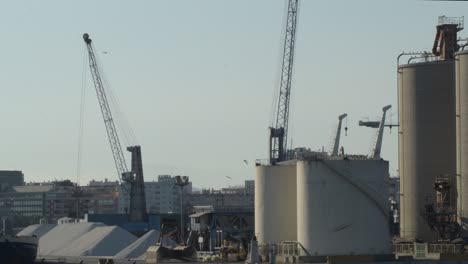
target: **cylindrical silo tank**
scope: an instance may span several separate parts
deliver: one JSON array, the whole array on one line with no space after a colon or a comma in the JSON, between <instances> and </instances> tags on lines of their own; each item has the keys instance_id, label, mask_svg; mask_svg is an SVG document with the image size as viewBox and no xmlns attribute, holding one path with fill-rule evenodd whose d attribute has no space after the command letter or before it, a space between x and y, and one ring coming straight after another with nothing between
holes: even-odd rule
<instances>
[{"instance_id":1,"label":"cylindrical silo tank","mask_svg":"<svg viewBox=\"0 0 468 264\"><path fill-rule=\"evenodd\" d=\"M256 166L255 191L255 234L260 244L263 243L273 242L278 243L289 240L297 240L297 221L296 198L296 161L287 161L289 162L279 163L275 165L262 165Z\"/></svg>"},{"instance_id":2,"label":"cylindrical silo tank","mask_svg":"<svg viewBox=\"0 0 468 264\"><path fill-rule=\"evenodd\" d=\"M456 54L455 59L456 93L456 131L457 153L457 191L458 195L457 204L457 212L459 217L462 230L462 237L468 237L468 51L463 51Z\"/></svg>"},{"instance_id":3,"label":"cylindrical silo tank","mask_svg":"<svg viewBox=\"0 0 468 264\"><path fill-rule=\"evenodd\" d=\"M413 239L418 238L428 242L438 238L436 233L430 229L423 215L425 211L425 204L435 202L435 192L433 185L436 177L443 175L454 175L456 171L455 92L455 69L454 61L446 60L402 65L398 67L399 133L399 162L400 184L400 236L405 239Z\"/></svg>"},{"instance_id":4,"label":"cylindrical silo tank","mask_svg":"<svg viewBox=\"0 0 468 264\"><path fill-rule=\"evenodd\" d=\"M387 180L389 176L388 169L388 161L365 159L360 160L326 159L320 160L316 159L299 161L297 166L298 240L307 251L308 255L323 256L346 255L368 255L391 254L390 240L388 190Z\"/></svg>"}]
</instances>

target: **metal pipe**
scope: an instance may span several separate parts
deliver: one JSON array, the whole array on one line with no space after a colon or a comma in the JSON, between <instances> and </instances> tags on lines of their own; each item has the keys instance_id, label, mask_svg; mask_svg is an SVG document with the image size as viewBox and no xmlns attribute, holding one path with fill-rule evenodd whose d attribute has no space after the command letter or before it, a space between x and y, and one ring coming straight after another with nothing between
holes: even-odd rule
<instances>
[{"instance_id":1,"label":"metal pipe","mask_svg":"<svg viewBox=\"0 0 468 264\"><path fill-rule=\"evenodd\" d=\"M184 185L180 185L180 214L181 230L180 229L182 240L182 242L185 246L184 227L184 218L183 201L183 191Z\"/></svg>"}]
</instances>

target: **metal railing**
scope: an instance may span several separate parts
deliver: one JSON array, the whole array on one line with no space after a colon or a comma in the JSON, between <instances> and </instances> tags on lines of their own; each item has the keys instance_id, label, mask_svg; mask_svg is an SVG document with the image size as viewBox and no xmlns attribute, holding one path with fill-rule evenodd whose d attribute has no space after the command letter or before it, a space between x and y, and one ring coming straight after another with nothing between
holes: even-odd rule
<instances>
[{"instance_id":1,"label":"metal railing","mask_svg":"<svg viewBox=\"0 0 468 264\"><path fill-rule=\"evenodd\" d=\"M286 241L278 244L274 243L270 243L259 245L259 254L264 256L268 256L272 255L288 257L291 256L307 256L309 255L307 251L302 246L299 242L295 241Z\"/></svg>"},{"instance_id":2,"label":"metal railing","mask_svg":"<svg viewBox=\"0 0 468 264\"><path fill-rule=\"evenodd\" d=\"M277 250L277 255L282 256L299 256L300 254L300 250L297 244L295 243L282 243L278 245Z\"/></svg>"},{"instance_id":3,"label":"metal railing","mask_svg":"<svg viewBox=\"0 0 468 264\"><path fill-rule=\"evenodd\" d=\"M392 247L392 252L396 254L404 254L413 255L414 253L414 245L413 243L411 243L406 244L393 244Z\"/></svg>"},{"instance_id":4,"label":"metal railing","mask_svg":"<svg viewBox=\"0 0 468 264\"><path fill-rule=\"evenodd\" d=\"M258 166L264 166L271 165L270 160L268 159L256 159L255 161L255 165Z\"/></svg>"},{"instance_id":5,"label":"metal railing","mask_svg":"<svg viewBox=\"0 0 468 264\"><path fill-rule=\"evenodd\" d=\"M392 250L394 254L407 255L415 255L417 250L421 251L422 249L427 247L427 253L461 253L463 250L463 246L458 244L432 244L406 243L404 244L393 244L392 246ZM415 251L415 246L416 244L419 248Z\"/></svg>"},{"instance_id":6,"label":"metal railing","mask_svg":"<svg viewBox=\"0 0 468 264\"><path fill-rule=\"evenodd\" d=\"M428 252L431 253L461 253L462 251L462 247L461 245L451 244L429 244Z\"/></svg>"},{"instance_id":7,"label":"metal railing","mask_svg":"<svg viewBox=\"0 0 468 264\"><path fill-rule=\"evenodd\" d=\"M457 26L461 31L464 27L464 17L455 17L439 16L438 21L438 25L457 25Z\"/></svg>"}]
</instances>

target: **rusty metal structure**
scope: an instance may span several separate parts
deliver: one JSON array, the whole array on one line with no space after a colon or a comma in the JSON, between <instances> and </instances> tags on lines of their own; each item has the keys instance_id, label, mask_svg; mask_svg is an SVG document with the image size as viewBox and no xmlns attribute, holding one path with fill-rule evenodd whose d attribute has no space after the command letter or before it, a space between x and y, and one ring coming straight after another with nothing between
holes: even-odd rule
<instances>
[{"instance_id":1,"label":"rusty metal structure","mask_svg":"<svg viewBox=\"0 0 468 264\"><path fill-rule=\"evenodd\" d=\"M435 56L439 56L443 60L453 60L456 52L460 49L460 45L457 44L458 39L456 34L463 29L464 21L463 17L460 18L441 16L438 21L437 30L432 50L432 52Z\"/></svg>"},{"instance_id":2,"label":"rusty metal structure","mask_svg":"<svg viewBox=\"0 0 468 264\"><path fill-rule=\"evenodd\" d=\"M436 199L434 204L430 202L426 204L424 216L432 231L436 231L440 239L451 241L459 237L460 233L460 226L458 222L457 211L454 200L453 190L454 184L454 175L442 175L435 178L433 186L436 193Z\"/></svg>"}]
</instances>

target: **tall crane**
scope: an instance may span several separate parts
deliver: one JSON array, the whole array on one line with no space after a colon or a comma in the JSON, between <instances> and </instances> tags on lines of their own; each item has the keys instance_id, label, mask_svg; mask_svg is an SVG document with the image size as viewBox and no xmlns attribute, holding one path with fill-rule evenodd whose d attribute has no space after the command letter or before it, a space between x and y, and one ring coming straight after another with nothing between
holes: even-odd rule
<instances>
[{"instance_id":1,"label":"tall crane","mask_svg":"<svg viewBox=\"0 0 468 264\"><path fill-rule=\"evenodd\" d=\"M372 156L372 158L376 159L380 158L382 144L383 138L383 133L385 125L386 112L391 108L391 105L388 105L382 108L382 115L381 119L377 133L377 137L373 151Z\"/></svg>"},{"instance_id":2,"label":"tall crane","mask_svg":"<svg viewBox=\"0 0 468 264\"><path fill-rule=\"evenodd\" d=\"M340 140L342 124L342 120L347 117L347 116L346 112L338 117L339 122L338 123L336 134L334 138L334 141L331 156L337 156L338 154ZM347 127L345 127L345 130L347 130Z\"/></svg>"},{"instance_id":3,"label":"tall crane","mask_svg":"<svg viewBox=\"0 0 468 264\"><path fill-rule=\"evenodd\" d=\"M377 133L375 136L375 141L371 151L371 158L376 159L380 159L380 153L382 149L383 133L385 127L387 126L391 127L393 126L397 126L399 125L394 125L390 124L390 125L385 124L385 120L388 109L392 107L391 105L387 105L382 108L382 116L379 121L366 121L368 122L359 121L359 125L362 126L377 128Z\"/></svg>"},{"instance_id":4,"label":"tall crane","mask_svg":"<svg viewBox=\"0 0 468 264\"><path fill-rule=\"evenodd\" d=\"M143 173L142 167L141 150L141 146L131 146L126 149L132 153L132 171L128 170L120 142L105 91L99 68L96 59L93 45L88 33L84 33L83 38L87 48L89 57L89 65L103 118L112 152L119 179L124 192L128 192L128 186L130 186L130 196L129 221L134 222L146 222L147 220Z\"/></svg>"},{"instance_id":5,"label":"tall crane","mask_svg":"<svg viewBox=\"0 0 468 264\"><path fill-rule=\"evenodd\" d=\"M275 125L269 128L270 132L269 157L271 165L281 161L287 160L286 154L287 152L287 138L289 114L289 109L291 85L293 69L294 51L296 35L296 31L298 8L298 0L288 0L288 7L286 25L286 30L284 42L281 77L280 84L280 91L278 104L278 108L276 114L276 120Z\"/></svg>"}]
</instances>

